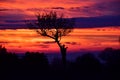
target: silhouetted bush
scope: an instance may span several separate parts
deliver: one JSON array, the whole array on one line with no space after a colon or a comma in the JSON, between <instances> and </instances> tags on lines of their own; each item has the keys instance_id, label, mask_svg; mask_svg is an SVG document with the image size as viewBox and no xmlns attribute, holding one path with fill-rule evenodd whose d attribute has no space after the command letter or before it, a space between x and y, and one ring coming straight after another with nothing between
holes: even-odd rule
<instances>
[{"instance_id":1,"label":"silhouetted bush","mask_svg":"<svg viewBox=\"0 0 120 80\"><path fill-rule=\"evenodd\" d=\"M86 80L90 79L95 80L101 80L106 79L119 78L118 72L119 74L120 72L120 49L107 48L103 50L99 56L100 59L105 61L106 63L104 64L100 63L100 62L97 57L92 54L93 53L88 53L84 54L81 56L77 57L75 62L73 62L67 61L67 66L65 67L63 67L62 62L62 60L58 58L54 58L51 64L48 63L48 60L45 54L44 53L34 52L26 52L22 58L18 58L18 56L14 53L9 53L6 48L1 46L0 49L0 72L2 75L0 75L0 79L3 74L4 75L6 76L13 77L10 79L14 80L18 80L18 76L19 78L19 80L29 79L42 79L46 80L47 79L58 80L58 79L62 80L66 79L67 80ZM0 80L2 80L1 78Z\"/></svg>"},{"instance_id":2,"label":"silhouetted bush","mask_svg":"<svg viewBox=\"0 0 120 80\"><path fill-rule=\"evenodd\" d=\"M108 70L109 68L109 72L111 69L113 71L117 71L118 72L119 71L120 73L120 49L107 48L101 52L100 57L102 59L106 61L106 64L105 64Z\"/></svg>"},{"instance_id":3,"label":"silhouetted bush","mask_svg":"<svg viewBox=\"0 0 120 80\"><path fill-rule=\"evenodd\" d=\"M0 55L5 54L7 53L7 49L1 45L0 46Z\"/></svg>"},{"instance_id":4,"label":"silhouetted bush","mask_svg":"<svg viewBox=\"0 0 120 80\"><path fill-rule=\"evenodd\" d=\"M23 58L23 62L27 67L28 65L28 69L29 68L41 69L42 70L48 68L48 61L47 57L43 54L45 53L41 53L35 52L37 53L31 52L26 52L24 57Z\"/></svg>"},{"instance_id":5,"label":"silhouetted bush","mask_svg":"<svg viewBox=\"0 0 120 80\"><path fill-rule=\"evenodd\" d=\"M101 65L98 59L94 57L94 55L90 53L86 53L88 54L84 54L83 56L77 58L76 61L77 67L80 67L82 70L87 71L89 71L87 70L94 72L92 71L96 71L100 69L100 65Z\"/></svg>"}]
</instances>

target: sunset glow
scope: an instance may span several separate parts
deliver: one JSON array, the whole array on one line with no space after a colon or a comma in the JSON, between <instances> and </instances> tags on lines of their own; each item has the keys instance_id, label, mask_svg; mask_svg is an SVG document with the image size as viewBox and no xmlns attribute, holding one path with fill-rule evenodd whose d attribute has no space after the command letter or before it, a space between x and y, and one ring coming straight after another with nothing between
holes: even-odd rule
<instances>
[{"instance_id":1,"label":"sunset glow","mask_svg":"<svg viewBox=\"0 0 120 80\"><path fill-rule=\"evenodd\" d=\"M118 40L120 32L120 29L116 29L111 27L112 28L103 28L97 29L99 28L87 29L74 29L72 33L67 36L66 36L62 39L62 43L63 43L70 47L68 47L68 51L73 52L71 51L75 51L77 52L86 50L87 51L94 51L101 50L107 47L119 48L119 44ZM4 46L9 50L7 51L21 53L29 51L36 52L36 51L50 53L54 52L58 52L59 51L59 47L58 46L52 39L45 37L43 37L38 34L33 30L25 29L19 29L15 30L9 29L5 29L7 30L0 30L0 44Z\"/></svg>"},{"instance_id":2,"label":"sunset glow","mask_svg":"<svg viewBox=\"0 0 120 80\"><path fill-rule=\"evenodd\" d=\"M0 76L0 80L113 80L117 79L119 80L120 76L118 75L120 72L120 0L0 0L0 71L1 75Z\"/></svg>"},{"instance_id":3,"label":"sunset glow","mask_svg":"<svg viewBox=\"0 0 120 80\"><path fill-rule=\"evenodd\" d=\"M25 23L26 20L36 20L35 16L37 12L41 13L44 12L55 11L59 14L64 14L65 19L66 18L74 18L76 20L73 32L63 38L62 39L62 43L66 44L67 47L68 45L68 50L69 52L76 51L76 52L83 51L92 51L101 50L107 47L119 48L119 44L118 40L120 32L120 22L119 5L120 1L118 0L0 0L0 44L4 46L11 52L22 53L27 51L31 51L38 52L36 51L49 53L55 52L59 52L59 48L56 43L55 45L54 40L53 40L49 38L40 36L41 35L37 34L35 30L29 30L26 24Z\"/></svg>"}]
</instances>

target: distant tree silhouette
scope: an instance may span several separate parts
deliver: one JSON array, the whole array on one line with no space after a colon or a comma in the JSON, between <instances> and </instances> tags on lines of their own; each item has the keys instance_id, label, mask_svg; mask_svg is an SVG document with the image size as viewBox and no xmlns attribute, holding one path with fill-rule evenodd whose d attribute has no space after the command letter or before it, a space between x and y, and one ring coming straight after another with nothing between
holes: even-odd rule
<instances>
[{"instance_id":1,"label":"distant tree silhouette","mask_svg":"<svg viewBox=\"0 0 120 80\"><path fill-rule=\"evenodd\" d=\"M120 35L118 40L119 46L120 49Z\"/></svg>"},{"instance_id":2,"label":"distant tree silhouette","mask_svg":"<svg viewBox=\"0 0 120 80\"><path fill-rule=\"evenodd\" d=\"M45 80L52 79L50 80L55 80L59 78L61 80L65 80L63 79L70 80L75 80L73 79L82 80L87 80L89 79L94 80L98 80L113 79L113 80L117 78L119 80L120 68L120 49L107 48L102 51L98 56L96 56L93 54L88 52L88 53L82 55L75 59L77 60L75 61L70 62L68 61L65 69L60 58L54 58L52 63L49 64L48 60L45 54L37 52L26 52L22 58L19 58L17 54L13 53L7 52L7 49L4 47L0 46L0 80L7 80L8 77L11 80L18 80L19 77L19 80L26 79L30 79L28 80L34 79ZM107 62L103 64L100 60L101 59L106 61Z\"/></svg>"},{"instance_id":3,"label":"distant tree silhouette","mask_svg":"<svg viewBox=\"0 0 120 80\"><path fill-rule=\"evenodd\" d=\"M107 48L103 50L99 56L100 58L106 61L107 65L120 65L120 49Z\"/></svg>"},{"instance_id":4,"label":"distant tree silhouette","mask_svg":"<svg viewBox=\"0 0 120 80\"><path fill-rule=\"evenodd\" d=\"M26 52L24 57L23 58L24 61L23 62L27 65L25 66L31 67L29 66L33 67L37 68L35 69L39 68L43 69L48 67L48 60L46 56L45 57L44 53L40 53L36 52L37 53L33 52Z\"/></svg>"},{"instance_id":5,"label":"distant tree silhouette","mask_svg":"<svg viewBox=\"0 0 120 80\"><path fill-rule=\"evenodd\" d=\"M0 54L4 54L7 53L7 49L1 45L0 46Z\"/></svg>"},{"instance_id":6,"label":"distant tree silhouette","mask_svg":"<svg viewBox=\"0 0 120 80\"><path fill-rule=\"evenodd\" d=\"M73 28L74 22L74 20L73 19L69 19L63 18L63 14L59 16L56 12L52 11L51 12L45 13L40 14L39 12L36 16L37 18L37 20L32 22L28 21L26 22L29 28L31 29L35 29L39 35L40 34L42 36L48 37L54 39L54 40L58 45L60 49L62 57L63 64L65 65L66 63L66 55L67 47L63 44L61 44L61 41L60 43L62 36L65 36L71 32Z\"/></svg>"},{"instance_id":7,"label":"distant tree silhouette","mask_svg":"<svg viewBox=\"0 0 120 80\"><path fill-rule=\"evenodd\" d=\"M77 67L81 67L81 68L84 72L86 70L87 71L91 70L92 72L100 70L100 65L101 65L98 59L91 53L87 53L83 55L82 56L77 58L76 61Z\"/></svg>"}]
</instances>

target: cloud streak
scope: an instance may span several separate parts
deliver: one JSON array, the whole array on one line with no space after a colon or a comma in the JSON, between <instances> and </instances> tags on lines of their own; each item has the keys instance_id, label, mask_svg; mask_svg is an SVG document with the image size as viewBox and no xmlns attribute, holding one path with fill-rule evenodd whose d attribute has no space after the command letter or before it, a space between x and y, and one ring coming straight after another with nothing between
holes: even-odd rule
<instances>
[{"instance_id":1,"label":"cloud streak","mask_svg":"<svg viewBox=\"0 0 120 80\"><path fill-rule=\"evenodd\" d=\"M118 0L61 0L29 0L29 2L24 0L0 0L0 29L11 28L15 29L18 28L27 28L25 24L24 23L26 19L34 20L35 19L34 14L35 16L35 12L40 12L45 11L47 12L53 10L53 11L57 11L59 13L64 13L66 17L71 17L76 19L76 23L75 27L79 28L83 27L85 28L92 27L96 27L113 26L119 26L120 24L120 14L119 9L120 11L120 5L119 7L120 1Z\"/></svg>"},{"instance_id":2,"label":"cloud streak","mask_svg":"<svg viewBox=\"0 0 120 80\"><path fill-rule=\"evenodd\" d=\"M75 26L73 27L78 28L91 28L100 27L115 26L113 27L117 26L116 27L120 26L120 16L102 16L98 17L86 17L72 18L75 19ZM13 29L20 29L24 28L22 29L28 28L25 23L25 20L13 20L15 19L12 20L8 19L10 20L5 20L3 24L2 22L0 25L0 29L8 29L6 28Z\"/></svg>"},{"instance_id":3,"label":"cloud streak","mask_svg":"<svg viewBox=\"0 0 120 80\"><path fill-rule=\"evenodd\" d=\"M75 26L79 28L87 28L100 27L105 27L109 26L107 27L112 26L120 26L120 16L101 16L99 17L95 17L83 18L85 17L81 18L76 18L76 25Z\"/></svg>"}]
</instances>

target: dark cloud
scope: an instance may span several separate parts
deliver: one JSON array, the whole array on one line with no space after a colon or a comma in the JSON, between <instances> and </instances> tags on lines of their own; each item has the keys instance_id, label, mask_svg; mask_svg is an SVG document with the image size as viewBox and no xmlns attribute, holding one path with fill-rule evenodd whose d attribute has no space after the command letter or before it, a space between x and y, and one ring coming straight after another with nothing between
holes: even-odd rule
<instances>
[{"instance_id":1,"label":"dark cloud","mask_svg":"<svg viewBox=\"0 0 120 80\"><path fill-rule=\"evenodd\" d=\"M23 14L25 13L19 10L13 9L15 10L11 9L4 9L2 10L7 10L2 12L1 11L0 20L0 29L4 29L11 28L9 29L13 28L11 29L24 28L26 26L25 23L25 21L20 21L25 19L24 18L26 17L26 14Z\"/></svg>"},{"instance_id":2,"label":"dark cloud","mask_svg":"<svg viewBox=\"0 0 120 80\"><path fill-rule=\"evenodd\" d=\"M16 0L0 0L0 2L16 2Z\"/></svg>"},{"instance_id":3,"label":"dark cloud","mask_svg":"<svg viewBox=\"0 0 120 80\"><path fill-rule=\"evenodd\" d=\"M0 29L18 29L27 28L25 24L0 24Z\"/></svg>"},{"instance_id":4,"label":"dark cloud","mask_svg":"<svg viewBox=\"0 0 120 80\"><path fill-rule=\"evenodd\" d=\"M90 28L101 27L114 26L115 27L120 26L120 16L119 15L117 16L106 16L92 17L86 17L72 18L75 19L75 26L73 27L78 28ZM20 18L24 16L19 17L21 16L16 15L12 16L14 15L10 16L0 16L0 17L4 22L3 21L0 25L0 29L9 29L7 28L11 29L28 28L25 23L25 20L21 19L23 18ZM51 43L49 42L44 42L47 43ZM34 21L36 20L32 20L30 21ZM10 18L7 18L8 17Z\"/></svg>"},{"instance_id":5,"label":"dark cloud","mask_svg":"<svg viewBox=\"0 0 120 80\"><path fill-rule=\"evenodd\" d=\"M82 6L72 7L67 10L73 13L79 13L79 17L80 15L89 16L98 16L113 15L120 15L120 10L119 12L120 8L120 5L119 7L120 1L119 0L115 0L105 1L90 0L89 1L93 2L91 1L96 1L93 3L95 4Z\"/></svg>"},{"instance_id":6,"label":"dark cloud","mask_svg":"<svg viewBox=\"0 0 120 80\"><path fill-rule=\"evenodd\" d=\"M24 18L26 15L22 13L20 12L22 11L16 11L13 13L12 14L13 11L7 11L8 12L3 12L3 14L1 11L0 20L1 21L12 20L16 21L14 20L19 20L24 19ZM11 12L10 14L9 12L10 12Z\"/></svg>"},{"instance_id":7,"label":"dark cloud","mask_svg":"<svg viewBox=\"0 0 120 80\"><path fill-rule=\"evenodd\" d=\"M24 10L20 9L11 9L13 8L9 9L5 8L0 8L0 11L14 11L12 12L17 11L23 12L22 11Z\"/></svg>"},{"instance_id":8,"label":"dark cloud","mask_svg":"<svg viewBox=\"0 0 120 80\"><path fill-rule=\"evenodd\" d=\"M120 1L116 0L112 0L114 1L107 2L97 3L92 6L91 7L96 10L103 12L107 12L105 13L109 12L107 13L112 15L112 14L116 15L114 14L118 15L116 14L120 15L120 11L119 13L120 8L119 3L120 5Z\"/></svg>"},{"instance_id":9,"label":"dark cloud","mask_svg":"<svg viewBox=\"0 0 120 80\"><path fill-rule=\"evenodd\" d=\"M72 11L74 11L79 12L81 9L81 7L71 7L67 10Z\"/></svg>"},{"instance_id":10,"label":"dark cloud","mask_svg":"<svg viewBox=\"0 0 120 80\"><path fill-rule=\"evenodd\" d=\"M63 7L53 7L50 9L66 9Z\"/></svg>"},{"instance_id":11,"label":"dark cloud","mask_svg":"<svg viewBox=\"0 0 120 80\"><path fill-rule=\"evenodd\" d=\"M1 44L5 43L6 44L10 42L0 41L0 45Z\"/></svg>"},{"instance_id":12,"label":"dark cloud","mask_svg":"<svg viewBox=\"0 0 120 80\"><path fill-rule=\"evenodd\" d=\"M27 20L5 20L6 23L22 23L26 21Z\"/></svg>"},{"instance_id":13,"label":"dark cloud","mask_svg":"<svg viewBox=\"0 0 120 80\"><path fill-rule=\"evenodd\" d=\"M33 46L38 46L42 48L49 48L50 45L40 44L36 45Z\"/></svg>"},{"instance_id":14,"label":"dark cloud","mask_svg":"<svg viewBox=\"0 0 120 80\"><path fill-rule=\"evenodd\" d=\"M41 8L30 8L26 9L26 11L40 11L44 9Z\"/></svg>"},{"instance_id":15,"label":"dark cloud","mask_svg":"<svg viewBox=\"0 0 120 80\"><path fill-rule=\"evenodd\" d=\"M78 44L75 42L64 42L67 44L74 45Z\"/></svg>"},{"instance_id":16,"label":"dark cloud","mask_svg":"<svg viewBox=\"0 0 120 80\"><path fill-rule=\"evenodd\" d=\"M11 9L8 9L2 8L1 10L0 8L0 11L7 11Z\"/></svg>"},{"instance_id":17,"label":"dark cloud","mask_svg":"<svg viewBox=\"0 0 120 80\"><path fill-rule=\"evenodd\" d=\"M75 18L76 22L75 26L79 28L86 28L99 27L105 27L109 26L107 27L112 26L120 26L120 16L101 16L99 17L86 17L88 18L85 17L81 18L83 17L79 18Z\"/></svg>"},{"instance_id":18,"label":"dark cloud","mask_svg":"<svg viewBox=\"0 0 120 80\"><path fill-rule=\"evenodd\" d=\"M29 8L25 10L28 11L33 11L34 12L39 11L37 12L42 11L47 11L45 10L51 11L52 9L57 10L57 9L62 10L66 8L63 7L48 7L44 8Z\"/></svg>"},{"instance_id":19,"label":"dark cloud","mask_svg":"<svg viewBox=\"0 0 120 80\"><path fill-rule=\"evenodd\" d=\"M54 41L46 41L41 43L45 44L52 44L56 42Z\"/></svg>"},{"instance_id":20,"label":"dark cloud","mask_svg":"<svg viewBox=\"0 0 120 80\"><path fill-rule=\"evenodd\" d=\"M18 41L14 40L12 41L0 41L0 44L4 44L15 43L21 43Z\"/></svg>"}]
</instances>

